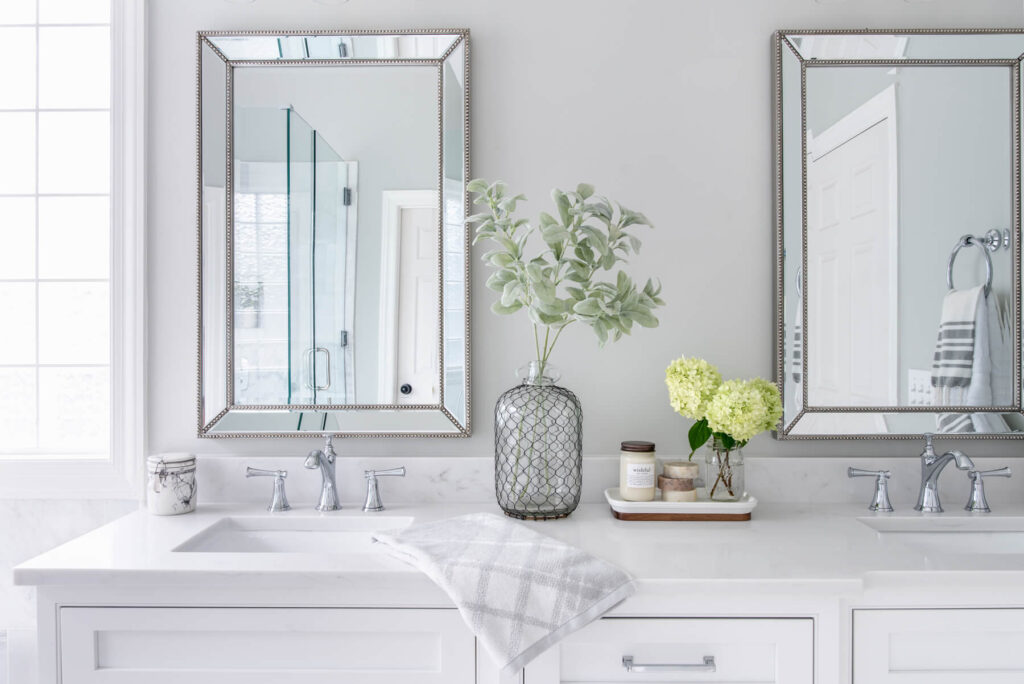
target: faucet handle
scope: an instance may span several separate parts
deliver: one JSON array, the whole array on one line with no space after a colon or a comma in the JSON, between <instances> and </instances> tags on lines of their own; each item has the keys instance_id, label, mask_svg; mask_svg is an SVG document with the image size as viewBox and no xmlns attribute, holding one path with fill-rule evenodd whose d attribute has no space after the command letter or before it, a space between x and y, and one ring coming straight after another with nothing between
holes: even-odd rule
<instances>
[{"instance_id":1,"label":"faucet handle","mask_svg":"<svg viewBox=\"0 0 1024 684\"><path fill-rule=\"evenodd\" d=\"M364 474L367 479L382 476L395 476L404 477L406 473L405 467L399 467L383 470L372 470L364 471Z\"/></svg>"},{"instance_id":2,"label":"faucet handle","mask_svg":"<svg viewBox=\"0 0 1024 684\"><path fill-rule=\"evenodd\" d=\"M927 459L934 459L936 456L933 445L933 433L924 433L923 436L925 441L925 445L921 455L922 458Z\"/></svg>"},{"instance_id":3,"label":"faucet handle","mask_svg":"<svg viewBox=\"0 0 1024 684\"><path fill-rule=\"evenodd\" d=\"M290 510L285 491L285 480L288 474L286 470L271 470L247 467L246 472L246 478L257 477L274 477L274 486L272 500L267 510L273 512L278 512Z\"/></svg>"},{"instance_id":4,"label":"faucet handle","mask_svg":"<svg viewBox=\"0 0 1024 684\"><path fill-rule=\"evenodd\" d=\"M399 467L385 470L370 470L364 471L364 475L367 482L367 490L366 497L363 508L363 512L376 512L384 510L379 491L379 487L377 477L384 476L393 476L404 477L406 473L405 467Z\"/></svg>"},{"instance_id":5,"label":"faucet handle","mask_svg":"<svg viewBox=\"0 0 1024 684\"><path fill-rule=\"evenodd\" d=\"M987 471L969 470L968 475L971 481L971 492L967 503L964 509L970 512L982 512L987 513L991 511L986 498L984 490L984 477L1002 477L1007 478L1011 477L1013 471L1008 467L1004 467Z\"/></svg>"},{"instance_id":6,"label":"faucet handle","mask_svg":"<svg viewBox=\"0 0 1024 684\"><path fill-rule=\"evenodd\" d=\"M868 510L882 512L891 512L894 510L889 499L888 490L888 481L891 476L891 472L887 470L867 470L853 467L849 467L847 471L848 477L852 478L857 477L876 477L874 496L868 508Z\"/></svg>"}]
</instances>

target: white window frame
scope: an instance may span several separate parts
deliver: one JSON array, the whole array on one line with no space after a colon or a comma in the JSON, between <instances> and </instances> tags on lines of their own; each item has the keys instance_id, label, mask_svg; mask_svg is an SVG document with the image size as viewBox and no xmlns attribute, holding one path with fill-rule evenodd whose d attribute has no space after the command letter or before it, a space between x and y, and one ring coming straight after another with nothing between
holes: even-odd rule
<instances>
[{"instance_id":1,"label":"white window frame","mask_svg":"<svg viewBox=\"0 0 1024 684\"><path fill-rule=\"evenodd\" d=\"M110 272L111 294L111 340L110 455L105 459L45 457L0 458L0 498L139 498L142 479L140 471L146 444L145 415L145 146L146 0L111 0L111 253Z\"/></svg>"}]
</instances>

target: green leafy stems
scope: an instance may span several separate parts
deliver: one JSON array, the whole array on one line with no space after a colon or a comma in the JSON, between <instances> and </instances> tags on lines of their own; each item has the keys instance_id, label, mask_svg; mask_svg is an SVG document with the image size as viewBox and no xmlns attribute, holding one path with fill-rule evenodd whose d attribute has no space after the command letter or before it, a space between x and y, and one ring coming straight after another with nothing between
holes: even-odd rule
<instances>
[{"instance_id":1,"label":"green leafy stems","mask_svg":"<svg viewBox=\"0 0 1024 684\"><path fill-rule=\"evenodd\" d=\"M563 330L573 322L579 321L591 327L602 347L609 339L615 341L630 333L634 324L650 328L659 326L653 310L664 303L660 296L661 286L650 279L640 289L628 274L619 269L612 280L600 280L600 274L612 271L631 254L638 254L642 242L628 230L635 226L652 226L645 216L594 194L593 186L580 183L574 192L551 190L558 216L541 212L538 226L515 216L518 203L527 199L522 195L509 195L506 184L478 179L469 182L468 191L476 193L475 204L485 206L487 210L469 217L468 222L476 226L474 244L487 239L495 247L482 256L495 270L487 281L487 287L499 293L501 298L490 307L497 314L511 314L525 308L533 324L535 350L542 374ZM532 259L526 255L530 237L538 233L546 248Z\"/></svg>"},{"instance_id":2,"label":"green leafy stems","mask_svg":"<svg viewBox=\"0 0 1024 684\"><path fill-rule=\"evenodd\" d=\"M708 419L706 417L699 420L692 425L688 433L688 439L691 451L687 460L692 460L693 456L697 450L713 437L716 444L720 444L727 453L735 448L742 448L746 445L746 441L739 442L727 433L721 432L713 432L708 423Z\"/></svg>"}]
</instances>

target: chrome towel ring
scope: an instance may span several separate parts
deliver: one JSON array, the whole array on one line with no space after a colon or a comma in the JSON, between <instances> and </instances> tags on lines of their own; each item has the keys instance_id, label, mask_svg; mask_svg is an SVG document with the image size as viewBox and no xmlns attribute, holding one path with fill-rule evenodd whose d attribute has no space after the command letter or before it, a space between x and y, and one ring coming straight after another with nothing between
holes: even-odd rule
<instances>
[{"instance_id":1,"label":"chrome towel ring","mask_svg":"<svg viewBox=\"0 0 1024 684\"><path fill-rule=\"evenodd\" d=\"M994 252L1001 248L1009 250L1011 241L1010 233L1008 229L1001 231L993 229L987 232L984 237L976 236L968 234L961 237L953 249L948 259L946 279L947 285L950 290L954 289L953 278L953 269L957 254L963 247L974 246L981 248L985 260L986 274L985 295L990 294L993 278L993 267L990 252Z\"/></svg>"}]
</instances>

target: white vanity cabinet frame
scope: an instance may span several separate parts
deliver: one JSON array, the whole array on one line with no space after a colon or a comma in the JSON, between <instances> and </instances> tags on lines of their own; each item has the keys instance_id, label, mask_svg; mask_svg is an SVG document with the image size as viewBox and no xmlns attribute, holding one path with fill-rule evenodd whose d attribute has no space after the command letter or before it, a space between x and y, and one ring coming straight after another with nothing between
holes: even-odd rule
<instances>
[{"instance_id":1,"label":"white vanity cabinet frame","mask_svg":"<svg viewBox=\"0 0 1024 684\"><path fill-rule=\"evenodd\" d=\"M38 617L40 684L64 682L60 677L61 645L61 610L68 608L171 608L218 609L249 608L264 610L279 608L308 609L312 608L392 611L405 610L445 610L456 616L456 610L439 589L432 595L424 592L421 584L415 591L396 587L389 605L380 605L380 592L375 590L376 602L360 602L358 588L333 578L318 579L308 574L297 587L292 577L275 586L227 587L222 581L210 586L176 586L162 578L153 585L117 584L116 577L105 584L43 585L38 588ZM728 586L728 582L710 591L708 587L696 587L683 593L653 595L644 590L624 603L622 608L609 614L615 619L698 620L707 619L765 621L797 618L810 622L813 642L808 646L808 657L813 659L814 682L836 683L829 673L839 671L838 652L829 646L839 642L837 601L823 598L817 591L793 591L784 586L776 593ZM501 675L480 643L475 643L476 684L554 684L558 680L550 678L552 658L557 656L557 647L542 655L520 675ZM389 584L389 578L383 576L375 579L360 578L357 582L370 581L378 588Z\"/></svg>"},{"instance_id":2,"label":"white vanity cabinet frame","mask_svg":"<svg viewBox=\"0 0 1024 684\"><path fill-rule=\"evenodd\" d=\"M958 573L938 573L924 582L916 572L903 581L891 576L881 581L868 577L863 582L751 581L696 582L689 585L673 581L640 581L640 591L608 616L616 620L760 620L803 619L813 621L813 681L817 684L861 684L854 672L855 659L866 655L856 650L865 644L855 639L855 621L859 610L927 618L926 610L961 610L965 617L980 616L979 629L984 632L986 611L1007 608L1018 610L1024 626L1024 585L1015 585L1012 577L995 573ZM407 586L386 573L380 576L326 577L311 573L298 578L285 572L278 582L240 577L233 587L222 578L206 586L185 585L185 577L164 573L151 584L119 583L117 576L83 577L83 585L41 585L38 589L38 607L40 684L59 682L60 638L60 609L66 607L310 608L404 610L455 610L441 590L418 583ZM476 684L555 684L559 682L558 648L551 649L528 666L523 676L501 676L478 641L475 650ZM622 681L644 681L623 673ZM390 598L382 605L382 589Z\"/></svg>"}]
</instances>

